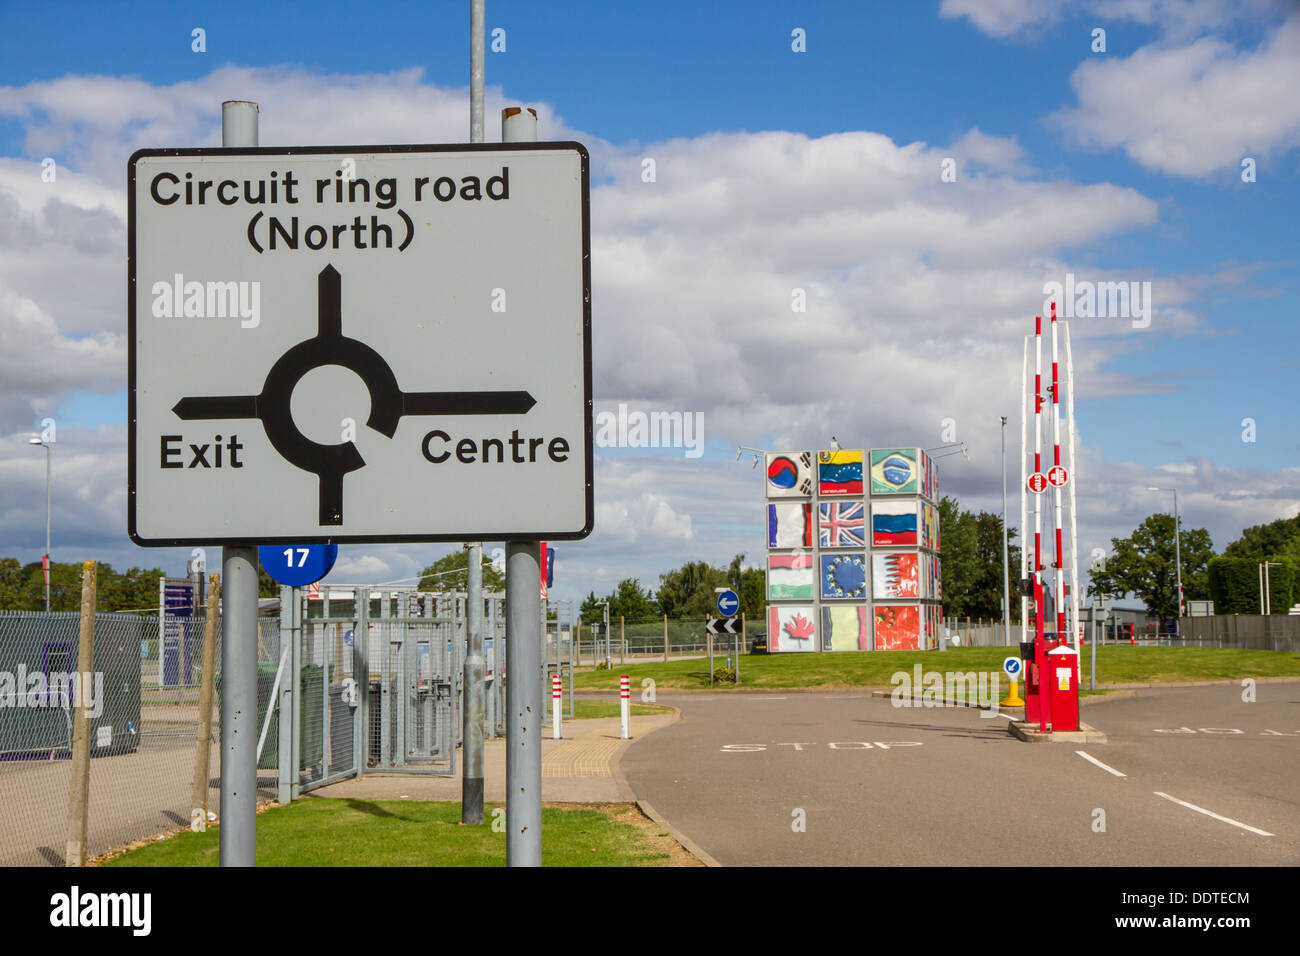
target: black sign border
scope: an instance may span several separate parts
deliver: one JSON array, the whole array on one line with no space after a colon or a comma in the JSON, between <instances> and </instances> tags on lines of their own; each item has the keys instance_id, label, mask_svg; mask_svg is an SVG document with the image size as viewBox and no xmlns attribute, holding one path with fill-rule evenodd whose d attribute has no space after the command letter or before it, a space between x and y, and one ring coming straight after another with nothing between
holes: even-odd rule
<instances>
[{"instance_id":1,"label":"black sign border","mask_svg":"<svg viewBox=\"0 0 1300 956\"><path fill-rule=\"evenodd\" d=\"M135 151L127 162L128 362L128 535L140 547L217 546L245 546L271 544L320 544L445 542L495 540L580 540L590 535L594 524L592 350L591 346L590 157L586 147L575 141L500 143L364 145L292 147L148 148ZM169 538L144 538L138 533L136 507L137 424L136 323L136 161L148 157L219 157L481 152L486 153L511 153L531 150L571 150L579 155L581 174L583 353L585 424L585 524L580 530L510 533L497 531L442 534L377 535L333 535L326 533L302 536Z\"/></svg>"}]
</instances>

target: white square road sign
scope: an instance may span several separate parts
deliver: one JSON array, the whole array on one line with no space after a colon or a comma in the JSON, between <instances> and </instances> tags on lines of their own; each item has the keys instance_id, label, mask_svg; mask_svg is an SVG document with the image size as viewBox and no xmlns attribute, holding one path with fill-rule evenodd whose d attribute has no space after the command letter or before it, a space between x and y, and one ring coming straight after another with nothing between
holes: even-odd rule
<instances>
[{"instance_id":1,"label":"white square road sign","mask_svg":"<svg viewBox=\"0 0 1300 956\"><path fill-rule=\"evenodd\" d=\"M141 150L129 160L129 534L140 545L582 538L593 523L588 154L577 142L485 145Z\"/></svg>"}]
</instances>

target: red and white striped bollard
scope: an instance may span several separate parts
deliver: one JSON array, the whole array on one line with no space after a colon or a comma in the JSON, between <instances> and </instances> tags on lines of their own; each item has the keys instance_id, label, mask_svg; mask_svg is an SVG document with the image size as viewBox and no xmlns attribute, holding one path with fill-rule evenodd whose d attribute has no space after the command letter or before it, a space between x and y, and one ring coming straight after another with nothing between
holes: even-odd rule
<instances>
[{"instance_id":1,"label":"red and white striped bollard","mask_svg":"<svg viewBox=\"0 0 1300 956\"><path fill-rule=\"evenodd\" d=\"M628 675L620 675L621 724L620 739L630 739L630 700L629 679Z\"/></svg>"},{"instance_id":2,"label":"red and white striped bollard","mask_svg":"<svg viewBox=\"0 0 1300 956\"><path fill-rule=\"evenodd\" d=\"M562 685L560 676L556 675L552 677L552 712L553 740L561 740L561 717Z\"/></svg>"}]
</instances>

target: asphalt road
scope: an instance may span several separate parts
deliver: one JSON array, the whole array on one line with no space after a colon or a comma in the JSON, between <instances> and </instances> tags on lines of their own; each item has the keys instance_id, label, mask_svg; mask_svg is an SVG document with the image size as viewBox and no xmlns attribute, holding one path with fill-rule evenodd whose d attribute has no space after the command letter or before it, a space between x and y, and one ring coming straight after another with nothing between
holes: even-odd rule
<instances>
[{"instance_id":1,"label":"asphalt road","mask_svg":"<svg viewBox=\"0 0 1300 956\"><path fill-rule=\"evenodd\" d=\"M620 764L630 787L680 830L723 865L1121 865L1154 866L1297 865L1300 851L1300 682L1258 684L1255 703L1243 703L1241 687L1221 686L1143 691L1141 696L1086 705L1083 718L1110 736L1107 744L1023 743L1006 734L1006 717L986 717L969 708L894 708L889 700L851 692L700 695L660 693L660 701L680 707L685 719L629 747Z\"/></svg>"}]
</instances>

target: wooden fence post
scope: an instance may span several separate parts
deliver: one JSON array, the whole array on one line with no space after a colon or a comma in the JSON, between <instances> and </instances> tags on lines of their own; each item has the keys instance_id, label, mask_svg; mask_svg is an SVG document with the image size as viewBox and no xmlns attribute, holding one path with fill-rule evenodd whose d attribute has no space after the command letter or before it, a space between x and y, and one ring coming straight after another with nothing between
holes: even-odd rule
<instances>
[{"instance_id":1,"label":"wooden fence post","mask_svg":"<svg viewBox=\"0 0 1300 956\"><path fill-rule=\"evenodd\" d=\"M82 868L86 861L88 834L88 803L92 690L94 686L94 646L96 595L96 562L88 559L83 565L81 606L79 625L77 670L71 684L75 698L65 854L65 866Z\"/></svg>"},{"instance_id":2,"label":"wooden fence post","mask_svg":"<svg viewBox=\"0 0 1300 956\"><path fill-rule=\"evenodd\" d=\"M209 807L210 750L214 707L214 688L219 598L218 593L218 575L210 574L205 616L204 639L196 746L192 793L191 829L197 832L206 832Z\"/></svg>"}]
</instances>

